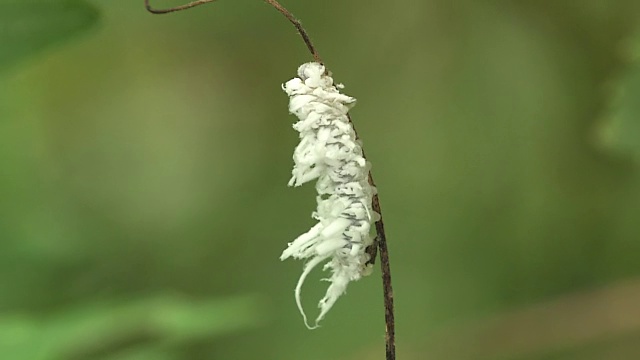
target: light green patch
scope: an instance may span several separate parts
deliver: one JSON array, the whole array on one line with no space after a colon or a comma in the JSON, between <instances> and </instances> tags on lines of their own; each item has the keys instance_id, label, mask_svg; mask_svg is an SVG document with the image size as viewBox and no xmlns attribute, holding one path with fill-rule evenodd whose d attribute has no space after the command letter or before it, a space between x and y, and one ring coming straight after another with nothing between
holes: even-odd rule
<instances>
[{"instance_id":1,"label":"light green patch","mask_svg":"<svg viewBox=\"0 0 640 360\"><path fill-rule=\"evenodd\" d=\"M47 318L14 315L0 319L0 352L11 355L6 358L39 360L52 359L173 359L170 349L195 341L211 338L254 327L262 321L256 299L248 296L204 301L174 296L164 295L132 301L95 304L72 310ZM158 354L164 354L163 357L153 357Z\"/></svg>"},{"instance_id":2,"label":"light green patch","mask_svg":"<svg viewBox=\"0 0 640 360\"><path fill-rule=\"evenodd\" d=\"M622 75L614 91L614 98L612 106L612 112L605 118L599 131L598 136L601 143L605 148L622 155L631 157L636 161L640 161L640 31L626 45L626 51L634 61Z\"/></svg>"}]
</instances>

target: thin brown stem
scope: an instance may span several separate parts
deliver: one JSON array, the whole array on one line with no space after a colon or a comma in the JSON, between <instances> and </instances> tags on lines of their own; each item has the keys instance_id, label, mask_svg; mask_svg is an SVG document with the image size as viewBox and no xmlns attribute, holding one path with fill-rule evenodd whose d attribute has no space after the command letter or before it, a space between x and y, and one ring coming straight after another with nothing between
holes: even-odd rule
<instances>
[{"instance_id":1,"label":"thin brown stem","mask_svg":"<svg viewBox=\"0 0 640 360\"><path fill-rule=\"evenodd\" d=\"M317 63L322 63L322 61L319 54L313 45L311 40L309 36L299 20L293 16L294 15L290 12L279 3L275 0L263 0L271 5L288 19L295 27L303 39L314 59Z\"/></svg>"},{"instance_id":2,"label":"thin brown stem","mask_svg":"<svg viewBox=\"0 0 640 360\"><path fill-rule=\"evenodd\" d=\"M375 223L377 235L377 241L380 253L380 264L382 275L386 330L385 334L386 356L386 360L395 360L395 330L394 303L389 256L386 239L383 220L381 219ZM373 210L381 214L381 210L378 195L373 196L372 206ZM373 184L373 178L369 173L369 182Z\"/></svg>"},{"instance_id":3,"label":"thin brown stem","mask_svg":"<svg viewBox=\"0 0 640 360\"><path fill-rule=\"evenodd\" d=\"M150 0L145 0L145 6L148 11L154 14L165 14L184 10L192 8L197 6L216 1L217 0L198 0L182 5L170 8L164 9L158 9L152 8L150 4Z\"/></svg>"},{"instance_id":4,"label":"thin brown stem","mask_svg":"<svg viewBox=\"0 0 640 360\"><path fill-rule=\"evenodd\" d=\"M377 193L372 196L372 209L380 215L380 219L375 222L376 234L377 235L373 244L366 248L366 252L370 255L370 259L367 264L374 264L378 251L380 255L380 263L383 287L383 294L385 313L385 340L386 360L396 360L395 339L395 320L394 303L388 247L387 248L386 236L381 208L378 194ZM377 188L371 172L368 173L368 181L371 186ZM356 138L359 138L351 117L347 116L356 134ZM363 157L367 157L363 149Z\"/></svg>"},{"instance_id":5,"label":"thin brown stem","mask_svg":"<svg viewBox=\"0 0 640 360\"><path fill-rule=\"evenodd\" d=\"M302 38L308 49L316 62L323 63L319 54L313 44L308 34L299 20L276 0L263 0L273 7L288 19L294 26ZM163 9L159 9L153 8L150 4L150 0L145 0L145 6L148 11L154 14L165 14L189 9L201 5L217 1L218 0L198 0L179 6Z\"/></svg>"}]
</instances>

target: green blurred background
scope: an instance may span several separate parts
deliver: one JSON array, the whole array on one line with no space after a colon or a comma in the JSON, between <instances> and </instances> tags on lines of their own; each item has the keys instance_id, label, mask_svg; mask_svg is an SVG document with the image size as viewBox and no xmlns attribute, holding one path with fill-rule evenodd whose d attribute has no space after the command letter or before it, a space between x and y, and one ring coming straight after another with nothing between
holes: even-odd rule
<instances>
[{"instance_id":1,"label":"green blurred background","mask_svg":"<svg viewBox=\"0 0 640 360\"><path fill-rule=\"evenodd\" d=\"M146 14L141 0L0 0L0 360L180 360L184 359L367 360L384 358L384 324L380 272L351 286L317 331L305 330L292 296L303 263L277 260L286 244L313 224L310 214L315 206L313 186L287 189L296 137L280 84L294 76L298 65L311 59L290 23L259 0L225 1L165 17ZM334 76L360 103L351 113L374 169L386 222L395 290L399 360L568 359L640 359L640 65L640 1L597 1L401 0L392 2L356 0L290 1L283 4L300 17ZM304 286L304 304L311 312L327 287L316 272ZM157 6L179 5L179 1L156 1Z\"/></svg>"}]
</instances>

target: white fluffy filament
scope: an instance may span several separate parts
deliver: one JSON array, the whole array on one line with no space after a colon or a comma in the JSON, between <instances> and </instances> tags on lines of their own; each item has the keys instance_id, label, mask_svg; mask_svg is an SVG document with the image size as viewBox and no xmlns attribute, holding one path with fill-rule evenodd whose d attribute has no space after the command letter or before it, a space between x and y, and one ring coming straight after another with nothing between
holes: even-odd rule
<instances>
[{"instance_id":1,"label":"white fluffy filament","mask_svg":"<svg viewBox=\"0 0 640 360\"><path fill-rule=\"evenodd\" d=\"M372 269L366 264L369 258L364 249L373 242L370 232L371 225L379 216L370 208L375 190L368 182L369 165L363 156L363 152L347 113L355 103L355 99L339 92L343 85L334 85L332 77L326 73L322 64L312 62L301 65L298 70L298 77L292 79L283 85L283 90L290 96L289 111L300 119L293 126L300 134L300 144L296 147L293 157L295 163L289 186L298 186L317 179L317 209L311 216L319 222L291 243L281 256L281 261L290 257L298 259L308 259L295 290L296 303L308 328L315 328L338 299L346 290L348 283L370 273ZM313 327L309 326L300 299L301 287L307 275L319 264L325 260L329 260L323 267L331 270L332 276L328 279L331 283L324 297L319 303L320 313Z\"/></svg>"}]
</instances>

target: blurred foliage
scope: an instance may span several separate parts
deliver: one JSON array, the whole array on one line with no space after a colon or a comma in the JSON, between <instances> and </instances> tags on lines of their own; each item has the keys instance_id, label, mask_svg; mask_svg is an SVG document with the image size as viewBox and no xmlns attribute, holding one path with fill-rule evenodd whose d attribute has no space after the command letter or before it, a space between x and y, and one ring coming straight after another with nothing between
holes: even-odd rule
<instances>
[{"instance_id":1,"label":"blurred foliage","mask_svg":"<svg viewBox=\"0 0 640 360\"><path fill-rule=\"evenodd\" d=\"M601 139L604 145L613 151L617 151L624 156L625 154L636 161L640 161L640 121L638 117L640 113L640 30L626 42L625 41L623 51L632 61L628 67L623 70L619 80L615 82L615 95L613 101L611 114L606 114L607 118L601 131Z\"/></svg>"},{"instance_id":2,"label":"blurred foliage","mask_svg":"<svg viewBox=\"0 0 640 360\"><path fill-rule=\"evenodd\" d=\"M296 138L279 84L293 76L299 63L310 60L291 25L261 1L223 1L169 16L150 16L139 1L36 1L0 0L0 350L3 359L127 360L202 359L382 359L384 327L379 273L352 285L318 330L306 332L295 307L292 291L303 264L277 261L282 248L312 223L313 188L286 189ZM640 166L640 74L637 60L640 2L633 0L604 1L402 0L392 3L329 0L284 3L301 18L335 77L360 102L351 113L374 167L388 232L397 308L399 359L555 359L637 359L640 354ZM304 304L311 309L326 287L318 273L304 286ZM179 1L158 1L157 6L177 5Z\"/></svg>"},{"instance_id":3,"label":"blurred foliage","mask_svg":"<svg viewBox=\"0 0 640 360\"><path fill-rule=\"evenodd\" d=\"M143 356L140 358L175 359L180 358L171 352L171 348L198 339L204 339L253 326L259 322L261 316L254 301L249 298L239 298L198 303L184 299L166 296L136 300L132 299L118 303L85 305L48 317L44 320L16 314L4 318L0 326L0 347L3 351L3 356L9 359L91 359L96 358L127 359Z\"/></svg>"},{"instance_id":4,"label":"blurred foliage","mask_svg":"<svg viewBox=\"0 0 640 360\"><path fill-rule=\"evenodd\" d=\"M21 60L26 57L38 52L43 48L64 40L75 34L82 32L96 22L98 13L95 8L80 0L1 0L0 5L0 69L5 70L8 66Z\"/></svg>"}]
</instances>

